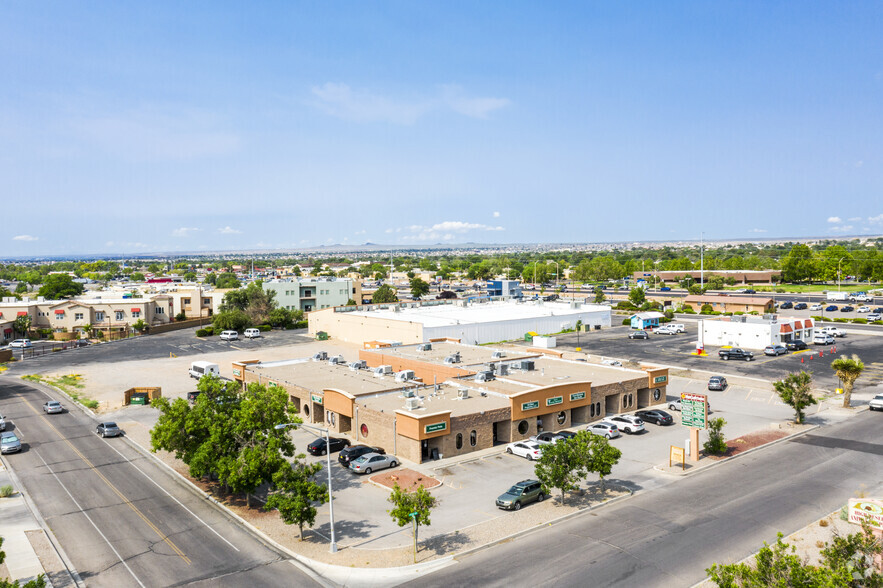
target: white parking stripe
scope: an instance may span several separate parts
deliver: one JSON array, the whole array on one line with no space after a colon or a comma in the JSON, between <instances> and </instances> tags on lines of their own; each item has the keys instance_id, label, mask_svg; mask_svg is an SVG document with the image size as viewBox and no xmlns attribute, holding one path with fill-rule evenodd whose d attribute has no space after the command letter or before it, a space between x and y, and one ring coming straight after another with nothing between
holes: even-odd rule
<instances>
[{"instance_id":1,"label":"white parking stripe","mask_svg":"<svg viewBox=\"0 0 883 588\"><path fill-rule=\"evenodd\" d=\"M236 551L241 551L225 538L212 527L198 516L181 503L178 499L173 496L143 471L139 468L128 458L120 452L106 439L102 438L104 442L134 468L150 481L158 488L185 510Z\"/></svg>"},{"instance_id":2,"label":"white parking stripe","mask_svg":"<svg viewBox=\"0 0 883 588\"><path fill-rule=\"evenodd\" d=\"M49 471L55 478L64 491L65 491L82 515L85 516L99 534L105 541L129 573L142 588L147 588L134 573L119 553L86 512L82 508L59 478L48 464L36 450L33 451L41 460Z\"/></svg>"}]
</instances>

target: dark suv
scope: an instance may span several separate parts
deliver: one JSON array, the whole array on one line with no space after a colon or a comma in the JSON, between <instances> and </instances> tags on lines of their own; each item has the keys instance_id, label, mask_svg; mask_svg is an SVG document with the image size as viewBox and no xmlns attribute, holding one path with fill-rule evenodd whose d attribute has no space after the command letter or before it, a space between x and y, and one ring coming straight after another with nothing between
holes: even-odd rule
<instances>
[{"instance_id":1,"label":"dark suv","mask_svg":"<svg viewBox=\"0 0 883 588\"><path fill-rule=\"evenodd\" d=\"M535 501L540 502L544 500L546 496L543 491L541 483L535 480L525 480L515 484L503 494L496 499L496 507L507 510L519 510L524 505Z\"/></svg>"},{"instance_id":2,"label":"dark suv","mask_svg":"<svg viewBox=\"0 0 883 588\"><path fill-rule=\"evenodd\" d=\"M330 447L326 450L326 442L324 438L317 438L307 446L307 450L311 455L318 456L325 455L327 451L333 452L339 451L350 445L349 441L345 439L331 437L329 441Z\"/></svg>"},{"instance_id":3,"label":"dark suv","mask_svg":"<svg viewBox=\"0 0 883 588\"><path fill-rule=\"evenodd\" d=\"M377 453L382 455L385 454L385 450L381 448L362 445L356 445L347 447L341 450L338 457L338 460L340 464L347 468L352 461L368 453Z\"/></svg>"}]
</instances>

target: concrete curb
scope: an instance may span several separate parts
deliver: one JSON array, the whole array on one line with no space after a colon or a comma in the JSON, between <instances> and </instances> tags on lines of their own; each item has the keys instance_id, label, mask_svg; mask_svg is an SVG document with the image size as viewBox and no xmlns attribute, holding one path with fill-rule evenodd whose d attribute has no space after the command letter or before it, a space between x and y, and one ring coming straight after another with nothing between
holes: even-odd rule
<instances>
[{"instance_id":1,"label":"concrete curb","mask_svg":"<svg viewBox=\"0 0 883 588\"><path fill-rule=\"evenodd\" d=\"M653 469L662 473L679 477L684 477L708 470L741 457L769 447L807 434L821 427L821 425L815 425L798 432L747 450L739 453L731 457L716 461L706 466L700 467L679 473L675 472L668 472L658 466L654 466Z\"/></svg>"}]
</instances>

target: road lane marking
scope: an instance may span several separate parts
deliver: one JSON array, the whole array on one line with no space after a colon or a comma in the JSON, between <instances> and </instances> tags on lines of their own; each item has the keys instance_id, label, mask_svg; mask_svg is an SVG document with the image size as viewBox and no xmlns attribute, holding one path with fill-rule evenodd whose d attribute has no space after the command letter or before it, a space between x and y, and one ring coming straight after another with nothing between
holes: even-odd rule
<instances>
[{"instance_id":1,"label":"road lane marking","mask_svg":"<svg viewBox=\"0 0 883 588\"><path fill-rule=\"evenodd\" d=\"M59 431L45 416L41 414L29 403L24 403L51 428L80 458L117 496L159 536L161 540L167 544L183 561L189 565L191 564L191 560L161 531L113 484L105 477L91 461L87 458L66 438Z\"/></svg>"},{"instance_id":2,"label":"road lane marking","mask_svg":"<svg viewBox=\"0 0 883 588\"><path fill-rule=\"evenodd\" d=\"M129 573L142 588L146 588L145 586L135 574L112 544L84 509L80 505L59 478L49 465L36 450L32 450L39 457L46 467L69 497L83 516L85 516L99 534L105 541Z\"/></svg>"},{"instance_id":3,"label":"road lane marking","mask_svg":"<svg viewBox=\"0 0 883 588\"><path fill-rule=\"evenodd\" d=\"M163 492L178 504L185 510L236 551L241 551L220 534L215 529L185 506L176 498L143 471L134 464L130 459L125 456L109 443L106 439L102 438L106 445L112 449L117 453L134 468L155 485Z\"/></svg>"}]
</instances>

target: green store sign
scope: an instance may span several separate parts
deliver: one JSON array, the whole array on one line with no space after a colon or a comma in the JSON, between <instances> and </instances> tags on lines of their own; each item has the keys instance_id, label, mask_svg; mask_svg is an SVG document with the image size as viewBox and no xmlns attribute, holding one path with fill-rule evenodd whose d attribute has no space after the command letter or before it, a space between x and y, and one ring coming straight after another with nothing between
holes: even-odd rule
<instances>
[{"instance_id":1,"label":"green store sign","mask_svg":"<svg viewBox=\"0 0 883 588\"><path fill-rule=\"evenodd\" d=\"M445 431L447 428L447 422L441 422L439 423L429 424L424 427L424 430L427 434L441 431Z\"/></svg>"},{"instance_id":2,"label":"green store sign","mask_svg":"<svg viewBox=\"0 0 883 588\"><path fill-rule=\"evenodd\" d=\"M268 381L267 386L268 387L276 387L277 385L277 383L273 381Z\"/></svg>"},{"instance_id":3,"label":"green store sign","mask_svg":"<svg viewBox=\"0 0 883 588\"><path fill-rule=\"evenodd\" d=\"M323 396L315 394L311 394L311 398L313 402L320 404L323 404Z\"/></svg>"},{"instance_id":4,"label":"green store sign","mask_svg":"<svg viewBox=\"0 0 883 588\"><path fill-rule=\"evenodd\" d=\"M558 397L554 397L548 398L546 400L546 405L548 406L552 406L560 404L564 403L563 402L563 396L556 396Z\"/></svg>"},{"instance_id":5,"label":"green store sign","mask_svg":"<svg viewBox=\"0 0 883 588\"><path fill-rule=\"evenodd\" d=\"M241 372L238 368L234 368L233 371L234 376L241 376Z\"/></svg>"},{"instance_id":6,"label":"green store sign","mask_svg":"<svg viewBox=\"0 0 883 588\"><path fill-rule=\"evenodd\" d=\"M539 401L532 401L530 402L522 403L521 408L522 411L527 411L536 409L540 407Z\"/></svg>"},{"instance_id":7,"label":"green store sign","mask_svg":"<svg viewBox=\"0 0 883 588\"><path fill-rule=\"evenodd\" d=\"M667 376L658 376L654 378L654 384L659 384L667 382Z\"/></svg>"},{"instance_id":8,"label":"green store sign","mask_svg":"<svg viewBox=\"0 0 883 588\"><path fill-rule=\"evenodd\" d=\"M586 393L584 392L576 392L578 393L574 393L570 394L570 401L575 401L582 400L586 398Z\"/></svg>"}]
</instances>

